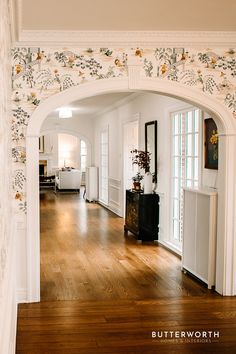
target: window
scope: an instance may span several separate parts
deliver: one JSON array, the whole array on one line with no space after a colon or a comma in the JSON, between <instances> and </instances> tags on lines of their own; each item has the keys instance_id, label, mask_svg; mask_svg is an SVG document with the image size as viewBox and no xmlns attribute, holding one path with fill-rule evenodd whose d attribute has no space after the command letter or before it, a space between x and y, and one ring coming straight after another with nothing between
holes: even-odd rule
<instances>
[{"instance_id":1,"label":"window","mask_svg":"<svg viewBox=\"0 0 236 354\"><path fill-rule=\"evenodd\" d=\"M199 145L200 133L199 135L201 113L199 109L193 109L187 111L177 112L172 114L172 195L171 199L172 209L172 227L171 242L180 249L182 245L183 221L183 187L198 187L199 183L199 176L200 156Z\"/></svg>"},{"instance_id":2,"label":"window","mask_svg":"<svg viewBox=\"0 0 236 354\"><path fill-rule=\"evenodd\" d=\"M104 204L108 204L108 157L109 159L108 150L108 129L101 131L100 138L100 199Z\"/></svg>"},{"instance_id":3,"label":"window","mask_svg":"<svg viewBox=\"0 0 236 354\"><path fill-rule=\"evenodd\" d=\"M81 140L80 145L80 167L82 172L85 172L86 171L87 163L87 146L85 141L83 140Z\"/></svg>"}]
</instances>

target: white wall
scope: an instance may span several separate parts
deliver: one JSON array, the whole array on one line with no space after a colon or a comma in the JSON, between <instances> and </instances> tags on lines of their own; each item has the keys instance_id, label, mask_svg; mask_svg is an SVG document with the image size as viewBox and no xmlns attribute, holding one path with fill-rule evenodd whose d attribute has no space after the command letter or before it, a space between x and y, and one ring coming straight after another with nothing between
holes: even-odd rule
<instances>
[{"instance_id":1,"label":"white wall","mask_svg":"<svg viewBox=\"0 0 236 354\"><path fill-rule=\"evenodd\" d=\"M109 129L109 180L113 182L109 186L116 181L116 190L119 186L119 193L117 193L117 203L119 206L116 211L112 205L107 206L120 215L124 215L122 186L123 184L123 127L125 123L139 118L139 149L145 150L145 123L154 120L158 121L157 156L158 184L157 191L160 195L161 200L160 231L160 239L164 241L168 241L170 233L170 195L171 165L170 157L171 155L171 141L170 139L171 129L170 113L176 111L190 107L187 103L167 97L149 93L142 94L136 94L127 102L122 105L101 114L94 120L95 128L95 134L94 138L95 148L95 165L99 167L99 142L100 132L106 125ZM208 186L214 186L217 172L204 169L202 164L202 182ZM109 192L114 198L114 193L109 187Z\"/></svg>"},{"instance_id":2,"label":"white wall","mask_svg":"<svg viewBox=\"0 0 236 354\"><path fill-rule=\"evenodd\" d=\"M59 166L61 167L60 161L58 159L58 150L60 149L59 144L63 144L63 138L58 138L58 134L70 134L75 135L69 139L70 141L64 141L65 144L71 145L73 140L72 156L72 160L65 163L71 163L72 167L80 168L80 157L79 159L80 151L79 140L75 142L75 137L78 139L83 139L87 143L88 165L93 165L93 146L94 132L93 119L90 117L78 115L76 112L73 112L73 118L65 119L60 119L53 113L46 118L42 126L41 130L41 134L45 136L45 149L43 154L40 154L40 159L49 158L49 168L48 173ZM64 135L64 138L67 139Z\"/></svg>"},{"instance_id":3,"label":"white wall","mask_svg":"<svg viewBox=\"0 0 236 354\"><path fill-rule=\"evenodd\" d=\"M116 180L120 187L119 201L120 206L118 215L123 215L122 187L123 169L123 127L125 123L134 120L139 119L139 149L145 150L145 123L154 120L158 120L158 142L157 146L158 176L158 189L165 201L169 201L170 177L170 111L187 107L187 104L180 101L163 96L149 93L138 94L140 95L135 94L130 101L101 115L95 119L95 164L99 167L99 135L104 126L108 125L109 129L109 179ZM166 219L168 216L164 216Z\"/></svg>"},{"instance_id":4,"label":"white wall","mask_svg":"<svg viewBox=\"0 0 236 354\"><path fill-rule=\"evenodd\" d=\"M73 118L65 119L59 119L54 115L50 116L50 115L46 118L41 128L41 132L50 131L67 133L72 132L83 138L87 139L90 143L92 143L94 134L93 119L89 117L81 115L79 115L75 112L73 112ZM93 151L92 154L93 156Z\"/></svg>"},{"instance_id":5,"label":"white wall","mask_svg":"<svg viewBox=\"0 0 236 354\"><path fill-rule=\"evenodd\" d=\"M80 139L77 137L72 135L66 134L58 134L58 165L60 168L64 166L67 167L80 168Z\"/></svg>"}]
</instances>

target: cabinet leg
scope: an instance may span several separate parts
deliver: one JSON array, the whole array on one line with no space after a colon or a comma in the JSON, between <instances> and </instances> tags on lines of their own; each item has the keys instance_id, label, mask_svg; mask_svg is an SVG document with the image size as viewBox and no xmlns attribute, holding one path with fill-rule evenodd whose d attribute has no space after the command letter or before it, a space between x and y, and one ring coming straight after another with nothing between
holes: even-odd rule
<instances>
[{"instance_id":1,"label":"cabinet leg","mask_svg":"<svg viewBox=\"0 0 236 354\"><path fill-rule=\"evenodd\" d=\"M124 234L127 235L128 234L128 230L125 224L124 227Z\"/></svg>"}]
</instances>

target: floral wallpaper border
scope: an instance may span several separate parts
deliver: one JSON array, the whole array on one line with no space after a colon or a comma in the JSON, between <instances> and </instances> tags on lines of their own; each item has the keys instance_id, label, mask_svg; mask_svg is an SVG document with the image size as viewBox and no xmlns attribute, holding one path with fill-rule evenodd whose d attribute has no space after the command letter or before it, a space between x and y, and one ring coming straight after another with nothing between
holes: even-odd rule
<instances>
[{"instance_id":1,"label":"floral wallpaper border","mask_svg":"<svg viewBox=\"0 0 236 354\"><path fill-rule=\"evenodd\" d=\"M232 119L236 117L236 50L232 48L226 51L221 48L204 49L178 48L122 48L118 49L108 48L63 48L55 50L48 48L28 48L13 48L12 53L12 113L11 122L12 144L13 176L13 191L18 211L26 213L27 205L25 190L25 163L27 158L25 148L25 139L27 126L31 115L35 108L50 96L74 86L94 80L99 80L117 77L124 77L128 76L127 63L129 57L139 57L142 62L142 77L156 77L166 80L178 82L187 86L196 88L208 95L212 95L226 106L232 113Z\"/></svg>"}]
</instances>

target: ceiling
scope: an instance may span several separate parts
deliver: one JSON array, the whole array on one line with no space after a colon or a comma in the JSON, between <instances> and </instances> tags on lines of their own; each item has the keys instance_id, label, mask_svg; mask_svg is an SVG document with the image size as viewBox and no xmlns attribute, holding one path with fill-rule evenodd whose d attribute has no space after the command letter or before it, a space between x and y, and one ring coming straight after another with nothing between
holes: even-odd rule
<instances>
[{"instance_id":1,"label":"ceiling","mask_svg":"<svg viewBox=\"0 0 236 354\"><path fill-rule=\"evenodd\" d=\"M64 30L91 31L236 31L236 23L235 19L236 9L236 0L177 0L170 0L166 1L158 0L92 0L94 1L70 0L65 1L59 0L42 0L38 1L26 0L21 0L18 4L22 3L20 23L23 30Z\"/></svg>"},{"instance_id":2,"label":"ceiling","mask_svg":"<svg viewBox=\"0 0 236 354\"><path fill-rule=\"evenodd\" d=\"M120 93L116 93L106 94L95 96L88 98L76 101L66 106L71 108L73 112L73 117L78 117L82 116L88 118L92 118L97 115L101 112L108 110L115 105L117 105L130 96L135 94L128 92L124 92ZM49 114L48 119L53 119L58 118L58 109Z\"/></svg>"}]
</instances>

